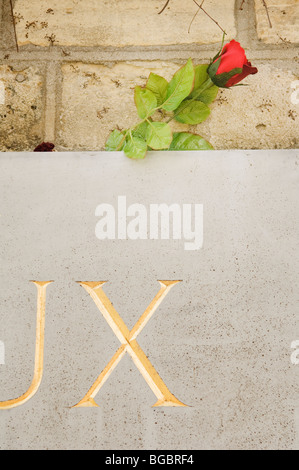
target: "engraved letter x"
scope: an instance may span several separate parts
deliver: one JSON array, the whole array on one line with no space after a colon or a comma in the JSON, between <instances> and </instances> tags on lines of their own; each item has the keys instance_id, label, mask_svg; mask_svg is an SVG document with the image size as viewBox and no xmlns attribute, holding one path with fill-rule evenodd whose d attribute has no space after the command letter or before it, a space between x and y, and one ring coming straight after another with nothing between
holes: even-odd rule
<instances>
[{"instance_id":1,"label":"engraved letter x","mask_svg":"<svg viewBox=\"0 0 299 470\"><path fill-rule=\"evenodd\" d=\"M155 395L158 400L153 406L186 406L175 397L169 390L141 348L136 340L137 337L163 300L174 285L181 281L159 281L161 285L161 289L137 322L131 331L128 328L104 292L102 288L105 282L78 282L90 295L101 312L116 336L120 340L121 345L82 400L74 407L89 407L98 406L94 400L95 397L114 369L121 360L127 351L130 355L136 366Z\"/></svg>"}]
</instances>

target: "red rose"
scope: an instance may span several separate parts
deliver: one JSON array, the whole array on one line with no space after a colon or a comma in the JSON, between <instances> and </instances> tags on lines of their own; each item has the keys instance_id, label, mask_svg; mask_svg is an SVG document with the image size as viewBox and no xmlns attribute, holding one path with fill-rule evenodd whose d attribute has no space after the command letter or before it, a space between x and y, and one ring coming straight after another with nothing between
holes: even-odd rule
<instances>
[{"instance_id":1,"label":"red rose","mask_svg":"<svg viewBox=\"0 0 299 470\"><path fill-rule=\"evenodd\" d=\"M245 52L239 43L233 40L226 44L221 53L219 53L209 67L208 70L209 75L214 84L220 87L227 88L232 87L251 74L255 74L259 71L256 67L252 67L250 62L247 60Z\"/></svg>"}]
</instances>

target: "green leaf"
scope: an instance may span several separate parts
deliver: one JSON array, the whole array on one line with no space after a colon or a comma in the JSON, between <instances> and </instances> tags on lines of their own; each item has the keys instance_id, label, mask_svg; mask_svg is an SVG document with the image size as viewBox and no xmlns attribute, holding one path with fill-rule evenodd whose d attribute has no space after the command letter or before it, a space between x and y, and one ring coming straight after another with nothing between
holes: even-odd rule
<instances>
[{"instance_id":1,"label":"green leaf","mask_svg":"<svg viewBox=\"0 0 299 470\"><path fill-rule=\"evenodd\" d=\"M114 130L109 136L106 142L106 148L105 146L106 151L111 151L122 150L124 146L125 143L124 134L118 130Z\"/></svg>"},{"instance_id":2,"label":"green leaf","mask_svg":"<svg viewBox=\"0 0 299 470\"><path fill-rule=\"evenodd\" d=\"M193 125L198 124L206 120L210 113L210 110L208 106L200 101L185 100L178 108L175 113L176 114L175 119L179 122L186 124Z\"/></svg>"},{"instance_id":3,"label":"green leaf","mask_svg":"<svg viewBox=\"0 0 299 470\"><path fill-rule=\"evenodd\" d=\"M167 111L174 111L186 97L190 94L192 90L194 85L195 73L192 61L193 60L189 59L186 65L177 71L168 85L166 99L161 107Z\"/></svg>"},{"instance_id":4,"label":"green leaf","mask_svg":"<svg viewBox=\"0 0 299 470\"><path fill-rule=\"evenodd\" d=\"M195 77L194 88L192 92L189 97L190 99L195 98L196 94L200 87L209 79L209 74L208 76L207 70L209 66L207 63L203 65L197 65L195 68ZM201 101L206 104L211 104L216 98L219 90L217 86L213 84L213 86L207 89L200 94L195 100Z\"/></svg>"},{"instance_id":5,"label":"green leaf","mask_svg":"<svg viewBox=\"0 0 299 470\"><path fill-rule=\"evenodd\" d=\"M157 100L154 94L149 90L148 89L137 86L136 88L135 86L135 102L139 117L142 119L144 119L149 116L152 111L157 107Z\"/></svg>"},{"instance_id":6,"label":"green leaf","mask_svg":"<svg viewBox=\"0 0 299 470\"><path fill-rule=\"evenodd\" d=\"M193 92L197 90L200 86L202 86L205 81L208 80L209 76L207 72L207 70L209 66L209 64L202 64L204 65L199 65L195 66L195 77L194 88Z\"/></svg>"},{"instance_id":7,"label":"green leaf","mask_svg":"<svg viewBox=\"0 0 299 470\"><path fill-rule=\"evenodd\" d=\"M149 124L147 131L147 138L146 138L148 146L156 150L164 149L168 149L171 143L172 139L172 131L170 127L167 123L159 122L153 122Z\"/></svg>"},{"instance_id":8,"label":"green leaf","mask_svg":"<svg viewBox=\"0 0 299 470\"><path fill-rule=\"evenodd\" d=\"M209 88L199 95L199 96L196 100L200 101L206 104L207 105L211 104L216 98L218 94L220 88L215 85L213 85L213 86Z\"/></svg>"},{"instance_id":9,"label":"green leaf","mask_svg":"<svg viewBox=\"0 0 299 470\"><path fill-rule=\"evenodd\" d=\"M199 135L194 134L185 132L187 133L181 132L183 133L174 133L172 142L168 150L179 150L183 151L188 150L188 151L193 150L213 150L213 146L207 141Z\"/></svg>"},{"instance_id":10,"label":"green leaf","mask_svg":"<svg viewBox=\"0 0 299 470\"><path fill-rule=\"evenodd\" d=\"M146 86L146 89L150 90L155 96L157 100L157 105L160 106L165 100L166 99L168 83L166 79L156 74L152 73L150 73Z\"/></svg>"},{"instance_id":11,"label":"green leaf","mask_svg":"<svg viewBox=\"0 0 299 470\"><path fill-rule=\"evenodd\" d=\"M132 134L134 137L138 137L142 139L142 140L146 140L146 133L148 125L148 122L145 121L141 123L133 130L132 129Z\"/></svg>"},{"instance_id":12,"label":"green leaf","mask_svg":"<svg viewBox=\"0 0 299 470\"><path fill-rule=\"evenodd\" d=\"M134 159L142 159L145 157L147 150L147 145L145 141L140 138L135 136L129 135L125 144L124 148L124 152L127 157Z\"/></svg>"}]
</instances>

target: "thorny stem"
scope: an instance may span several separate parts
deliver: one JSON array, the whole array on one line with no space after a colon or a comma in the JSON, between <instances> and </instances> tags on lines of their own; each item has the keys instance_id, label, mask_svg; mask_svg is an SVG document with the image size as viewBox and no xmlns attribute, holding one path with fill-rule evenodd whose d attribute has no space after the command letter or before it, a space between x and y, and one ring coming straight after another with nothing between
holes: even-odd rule
<instances>
[{"instance_id":1,"label":"thorny stem","mask_svg":"<svg viewBox=\"0 0 299 470\"><path fill-rule=\"evenodd\" d=\"M14 30L15 39L16 49L18 53L19 51L17 36L16 31L15 19L13 9L12 0L10 0L11 13L12 17L13 26Z\"/></svg>"}]
</instances>

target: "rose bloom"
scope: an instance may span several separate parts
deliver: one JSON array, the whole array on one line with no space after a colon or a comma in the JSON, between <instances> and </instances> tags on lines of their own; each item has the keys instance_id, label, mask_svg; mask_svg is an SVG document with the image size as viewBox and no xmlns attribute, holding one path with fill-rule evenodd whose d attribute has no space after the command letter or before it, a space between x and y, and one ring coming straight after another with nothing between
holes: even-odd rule
<instances>
[{"instance_id":1,"label":"rose bloom","mask_svg":"<svg viewBox=\"0 0 299 470\"><path fill-rule=\"evenodd\" d=\"M250 62L247 60L245 52L238 41L233 40L224 46L222 51L215 59L209 67L208 70L209 75L214 84L219 87L228 88L237 84L249 75L258 73L258 69L252 66Z\"/></svg>"}]
</instances>

